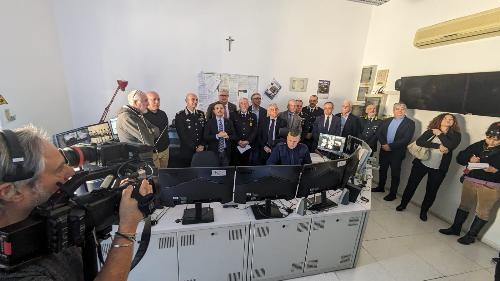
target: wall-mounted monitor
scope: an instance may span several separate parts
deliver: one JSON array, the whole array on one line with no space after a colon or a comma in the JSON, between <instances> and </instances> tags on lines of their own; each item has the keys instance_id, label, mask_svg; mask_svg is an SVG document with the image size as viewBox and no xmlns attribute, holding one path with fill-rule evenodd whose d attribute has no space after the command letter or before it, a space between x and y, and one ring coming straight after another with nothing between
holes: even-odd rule
<instances>
[{"instance_id":1,"label":"wall-mounted monitor","mask_svg":"<svg viewBox=\"0 0 500 281\"><path fill-rule=\"evenodd\" d=\"M469 74L469 82L464 104L464 112L476 115L482 115L500 117L500 72L487 72L483 73L475 73Z\"/></svg>"}]
</instances>

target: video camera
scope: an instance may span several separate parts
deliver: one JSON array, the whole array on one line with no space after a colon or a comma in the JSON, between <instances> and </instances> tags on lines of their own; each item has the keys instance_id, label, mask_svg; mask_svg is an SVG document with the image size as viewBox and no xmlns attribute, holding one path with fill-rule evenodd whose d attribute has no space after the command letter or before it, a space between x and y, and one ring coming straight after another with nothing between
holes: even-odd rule
<instances>
[{"instance_id":1,"label":"video camera","mask_svg":"<svg viewBox=\"0 0 500 281\"><path fill-rule=\"evenodd\" d=\"M73 246L83 247L84 267L86 250L93 259L90 266L96 270L89 275L96 275L97 268L96 248L99 242L108 238L112 229L112 225L118 223L118 213L122 190L131 184L135 187L132 195L138 202L138 207L145 217L149 216L155 209L155 196L151 194L144 196L140 195L139 188L143 179L148 179L155 189L156 176L152 167L152 147L127 143L106 143L98 145L93 144L85 145L77 145L60 150L69 166L78 167L92 163L91 169L78 171L68 182L59 185L60 189L44 204L37 207L27 219L0 229L0 270L13 270L20 266L52 253L57 253L66 248ZM100 188L81 196L77 196L73 193L87 181L105 178ZM128 179L126 183L120 184L122 179Z\"/></svg>"}]
</instances>

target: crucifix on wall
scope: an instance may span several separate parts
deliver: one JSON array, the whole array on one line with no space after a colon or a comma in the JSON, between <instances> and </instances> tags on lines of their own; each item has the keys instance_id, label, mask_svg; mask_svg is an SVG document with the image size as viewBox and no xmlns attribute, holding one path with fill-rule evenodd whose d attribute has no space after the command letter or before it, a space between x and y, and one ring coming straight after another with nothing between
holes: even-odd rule
<instances>
[{"instance_id":1,"label":"crucifix on wall","mask_svg":"<svg viewBox=\"0 0 500 281\"><path fill-rule=\"evenodd\" d=\"M230 53L231 50L231 46L233 41L235 41L235 39L234 39L230 36L224 40L228 41L228 49Z\"/></svg>"}]
</instances>

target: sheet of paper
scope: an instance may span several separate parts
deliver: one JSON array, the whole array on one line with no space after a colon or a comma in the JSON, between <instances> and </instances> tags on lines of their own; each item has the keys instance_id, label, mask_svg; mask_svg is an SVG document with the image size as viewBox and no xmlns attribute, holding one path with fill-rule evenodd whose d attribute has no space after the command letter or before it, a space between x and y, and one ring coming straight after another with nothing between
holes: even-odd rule
<instances>
[{"instance_id":1,"label":"sheet of paper","mask_svg":"<svg viewBox=\"0 0 500 281\"><path fill-rule=\"evenodd\" d=\"M467 167L469 170L480 169L485 169L489 167L489 164L487 163L473 163L469 162Z\"/></svg>"}]
</instances>

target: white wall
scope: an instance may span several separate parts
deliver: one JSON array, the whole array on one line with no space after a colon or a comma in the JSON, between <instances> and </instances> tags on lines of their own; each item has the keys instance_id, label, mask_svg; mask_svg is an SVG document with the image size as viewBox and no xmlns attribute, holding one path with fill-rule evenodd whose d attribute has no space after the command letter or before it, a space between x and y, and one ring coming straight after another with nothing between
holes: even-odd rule
<instances>
[{"instance_id":1,"label":"white wall","mask_svg":"<svg viewBox=\"0 0 500 281\"><path fill-rule=\"evenodd\" d=\"M0 92L10 104L0 106L0 122L4 128L11 129L30 123L45 129L51 134L71 128L72 122L63 74L61 55L55 29L51 6L48 0L33 1L25 0L7 1L1 0L0 5L0 33L2 37L0 57ZM10 109L12 113L16 115L17 119L11 122L6 121L4 109Z\"/></svg>"},{"instance_id":2,"label":"white wall","mask_svg":"<svg viewBox=\"0 0 500 281\"><path fill-rule=\"evenodd\" d=\"M130 81L128 89L158 90L162 99L162 107L172 119L176 111L184 107L184 96L189 91L197 91L197 74L201 71L259 75L259 87L262 92L274 76L285 87L275 100L284 111L287 98L300 97L307 100L309 95L316 92L318 79L332 80L334 95L333 100L337 102L356 93L360 75L364 48L372 6L341 0L259 0L245 1L223 0L204 1L200 0L96 1L73 1L53 0L54 11L64 60L65 72L72 112L75 126L97 122L103 109L109 100L115 88L117 78ZM289 94L288 90L290 77L309 77L308 93ZM117 108L126 103L125 94L120 94L111 111L112 116L116 113ZM230 35L236 40L230 53L225 38ZM266 97L262 104L269 104Z\"/></svg>"},{"instance_id":3,"label":"white wall","mask_svg":"<svg viewBox=\"0 0 500 281\"><path fill-rule=\"evenodd\" d=\"M364 64L376 64L380 67L390 69L388 85L393 88L395 79L405 76L488 71L500 71L500 54L499 50L500 42L500 37L496 37L469 42L427 49L418 49L412 46L415 32L418 28L498 7L499 2L495 0L470 1L466 0L443 0L439 1L423 0L419 1L407 0L393 0L388 3L373 9L369 32L364 57ZM431 211L447 220L451 221L459 204L461 191L461 184L457 181L463 169L453 161L447 176L439 191L437 199ZM460 126L463 132L461 144L454 155L471 143L478 141L484 137L484 133L487 127L499 118L465 115L459 115ZM436 116L438 112L418 110L410 110L409 115L417 121L417 128L415 136L420 135L432 118ZM500 250L500 218L490 227L482 240ZM403 168L403 175L400 188L400 193L404 189L411 165L410 159L406 159ZM414 201L420 204L423 198L426 180L424 178L415 197Z\"/></svg>"}]
</instances>

